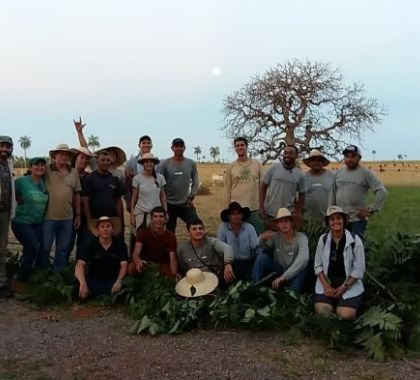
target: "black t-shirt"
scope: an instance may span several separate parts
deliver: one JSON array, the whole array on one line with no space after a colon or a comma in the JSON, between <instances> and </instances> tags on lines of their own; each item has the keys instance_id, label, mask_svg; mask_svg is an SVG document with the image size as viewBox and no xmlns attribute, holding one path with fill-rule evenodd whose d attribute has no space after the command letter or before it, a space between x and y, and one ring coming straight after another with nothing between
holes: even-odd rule
<instances>
[{"instance_id":1,"label":"black t-shirt","mask_svg":"<svg viewBox=\"0 0 420 380\"><path fill-rule=\"evenodd\" d=\"M113 238L112 244L107 250L103 248L99 241L99 238L94 238L86 244L78 255L77 259L82 260L88 264L88 275L97 278L116 278L120 269L120 263L123 261L128 261L128 253L126 243L121 239L117 239Z\"/></svg>"},{"instance_id":2,"label":"black t-shirt","mask_svg":"<svg viewBox=\"0 0 420 380\"><path fill-rule=\"evenodd\" d=\"M333 238L331 239L330 252L328 272L328 277L330 281L333 288L335 288L343 284L346 279L345 267L344 262L344 250L346 243L346 237L344 233L337 246Z\"/></svg>"},{"instance_id":3,"label":"black t-shirt","mask_svg":"<svg viewBox=\"0 0 420 380\"><path fill-rule=\"evenodd\" d=\"M89 205L92 218L98 218L102 216L106 216L113 217L117 216L116 203L117 199L122 197L122 191L120 181L109 172L106 174L99 174L95 169L95 171L84 177L82 187L83 191L83 195L89 197Z\"/></svg>"}]
</instances>

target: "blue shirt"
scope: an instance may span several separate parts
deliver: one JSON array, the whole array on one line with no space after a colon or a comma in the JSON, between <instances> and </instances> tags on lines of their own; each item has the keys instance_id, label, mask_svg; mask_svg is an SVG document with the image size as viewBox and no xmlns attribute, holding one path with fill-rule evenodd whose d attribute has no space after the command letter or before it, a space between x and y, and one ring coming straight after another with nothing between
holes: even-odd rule
<instances>
[{"instance_id":1,"label":"blue shirt","mask_svg":"<svg viewBox=\"0 0 420 380\"><path fill-rule=\"evenodd\" d=\"M224 222L219 226L217 236L222 242L229 244L232 248L234 252L234 260L247 260L251 259L255 257L255 253L258 243L258 237L254 227L249 223L243 222L239 233L237 236L232 230L232 228L229 222Z\"/></svg>"}]
</instances>

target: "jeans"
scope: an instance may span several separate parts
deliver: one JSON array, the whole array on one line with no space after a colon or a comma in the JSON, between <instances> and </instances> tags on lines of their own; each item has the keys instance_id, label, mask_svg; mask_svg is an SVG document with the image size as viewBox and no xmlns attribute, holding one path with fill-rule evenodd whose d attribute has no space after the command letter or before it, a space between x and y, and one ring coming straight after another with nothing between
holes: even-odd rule
<instances>
[{"instance_id":1,"label":"jeans","mask_svg":"<svg viewBox=\"0 0 420 380\"><path fill-rule=\"evenodd\" d=\"M45 220L43 228L43 263L48 266L49 262L49 257L52 246L55 240L55 254L53 268L56 271L62 270L68 263L68 252L73 232L73 219L68 219L66 220Z\"/></svg>"},{"instance_id":2,"label":"jeans","mask_svg":"<svg viewBox=\"0 0 420 380\"><path fill-rule=\"evenodd\" d=\"M353 222L349 222L346 228L351 232L358 235L362 240L364 240L364 236L365 230L367 226L367 221L365 220L358 220L360 221Z\"/></svg>"},{"instance_id":3,"label":"jeans","mask_svg":"<svg viewBox=\"0 0 420 380\"><path fill-rule=\"evenodd\" d=\"M43 262L42 247L43 227L43 223L36 223L32 224L24 223L12 222L12 230L17 240L22 244L23 248L19 269L17 275L17 281L27 282L34 269L46 269L47 265Z\"/></svg>"},{"instance_id":4,"label":"jeans","mask_svg":"<svg viewBox=\"0 0 420 380\"><path fill-rule=\"evenodd\" d=\"M182 219L186 223L197 218L198 218L195 208L190 207L186 204L168 204L168 209L169 219L167 223L167 228L171 231L175 233L177 222L178 217Z\"/></svg>"},{"instance_id":5,"label":"jeans","mask_svg":"<svg viewBox=\"0 0 420 380\"><path fill-rule=\"evenodd\" d=\"M278 276L282 275L286 271L279 263L274 261L271 257L266 254L262 253L257 256L255 262L254 267L252 273L252 279L253 283L260 281L265 276L273 272ZM287 282L287 286L292 289L299 292L302 288L304 284L306 273L306 268L301 270L298 274Z\"/></svg>"},{"instance_id":6,"label":"jeans","mask_svg":"<svg viewBox=\"0 0 420 380\"><path fill-rule=\"evenodd\" d=\"M0 211L0 287L7 285L6 266L6 257L8 238L10 219L10 211Z\"/></svg>"},{"instance_id":7,"label":"jeans","mask_svg":"<svg viewBox=\"0 0 420 380\"><path fill-rule=\"evenodd\" d=\"M86 278L86 282L92 296L97 296L102 295L111 294L111 291L114 284L117 279L117 277L113 278L98 278L87 275Z\"/></svg>"}]
</instances>

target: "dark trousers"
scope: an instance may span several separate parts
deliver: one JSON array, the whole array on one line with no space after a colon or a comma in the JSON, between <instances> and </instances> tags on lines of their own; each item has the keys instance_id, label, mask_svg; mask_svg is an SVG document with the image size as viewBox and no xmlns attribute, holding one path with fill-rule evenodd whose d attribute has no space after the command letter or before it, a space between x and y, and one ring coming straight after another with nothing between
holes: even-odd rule
<instances>
[{"instance_id":1,"label":"dark trousers","mask_svg":"<svg viewBox=\"0 0 420 380\"><path fill-rule=\"evenodd\" d=\"M253 259L249 259L251 260L234 260L233 263L233 269L235 276L236 280L241 280L251 282L252 280L252 272L255 260Z\"/></svg>"},{"instance_id":2,"label":"dark trousers","mask_svg":"<svg viewBox=\"0 0 420 380\"><path fill-rule=\"evenodd\" d=\"M86 282L89 289L93 297L97 296L102 295L110 294L113 286L117 278L118 277L108 278L102 278L94 277L87 275L86 278Z\"/></svg>"},{"instance_id":3,"label":"dark trousers","mask_svg":"<svg viewBox=\"0 0 420 380\"><path fill-rule=\"evenodd\" d=\"M198 218L195 208L190 207L185 203L183 204L168 204L168 209L169 219L167 223L167 228L171 231L175 233L176 228L177 224L177 218L180 218L186 223L197 218Z\"/></svg>"},{"instance_id":4,"label":"dark trousers","mask_svg":"<svg viewBox=\"0 0 420 380\"><path fill-rule=\"evenodd\" d=\"M364 240L364 236L367 225L367 221L365 220L362 220L354 222L349 222L346 228L351 232L358 235L362 240Z\"/></svg>"}]
</instances>

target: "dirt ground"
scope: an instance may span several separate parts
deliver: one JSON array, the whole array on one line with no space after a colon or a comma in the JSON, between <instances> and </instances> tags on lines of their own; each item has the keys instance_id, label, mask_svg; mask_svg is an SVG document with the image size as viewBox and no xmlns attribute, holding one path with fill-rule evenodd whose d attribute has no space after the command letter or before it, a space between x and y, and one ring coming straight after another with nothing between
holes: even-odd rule
<instances>
[{"instance_id":1,"label":"dirt ground","mask_svg":"<svg viewBox=\"0 0 420 380\"><path fill-rule=\"evenodd\" d=\"M349 356L330 350L323 344L301 338L296 338L289 334L236 331L196 331L175 336L150 337L129 335L128 330L133 321L114 310L105 309L87 305L59 309L37 310L30 305L10 300L0 302L0 379L230 379L342 379L419 379L420 371L415 368L420 362L393 361L382 364L368 360L362 352Z\"/></svg>"}]
</instances>

